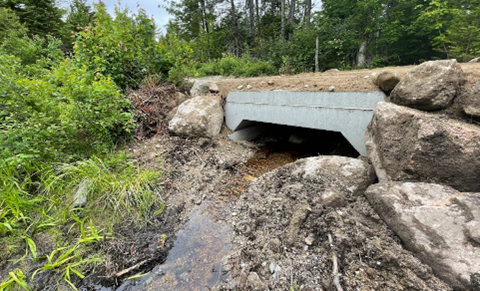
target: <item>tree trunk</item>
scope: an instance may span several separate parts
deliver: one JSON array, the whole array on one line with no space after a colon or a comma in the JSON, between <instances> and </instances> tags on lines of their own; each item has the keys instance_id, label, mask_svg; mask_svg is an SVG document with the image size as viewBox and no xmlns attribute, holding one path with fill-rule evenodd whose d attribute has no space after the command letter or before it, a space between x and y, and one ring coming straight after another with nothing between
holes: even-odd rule
<instances>
[{"instance_id":1,"label":"tree trunk","mask_svg":"<svg viewBox=\"0 0 480 291\"><path fill-rule=\"evenodd\" d=\"M296 0L291 0L291 2L289 14L289 23L292 28L293 28L294 22L294 18L296 6Z\"/></svg>"},{"instance_id":2,"label":"tree trunk","mask_svg":"<svg viewBox=\"0 0 480 291\"><path fill-rule=\"evenodd\" d=\"M201 0L200 2L202 15L202 25L207 34L208 32L209 34L209 28L207 18L207 14L206 9L205 0Z\"/></svg>"},{"instance_id":3,"label":"tree trunk","mask_svg":"<svg viewBox=\"0 0 480 291\"><path fill-rule=\"evenodd\" d=\"M315 61L315 71L316 73L319 72L319 58L318 60L319 56L319 39L317 35L316 40L316 44Z\"/></svg>"},{"instance_id":4,"label":"tree trunk","mask_svg":"<svg viewBox=\"0 0 480 291\"><path fill-rule=\"evenodd\" d=\"M260 25L259 8L259 0L255 0L256 17L256 26L257 30L256 28L258 35L260 30Z\"/></svg>"},{"instance_id":5,"label":"tree trunk","mask_svg":"<svg viewBox=\"0 0 480 291\"><path fill-rule=\"evenodd\" d=\"M230 0L231 5L231 9L233 24L234 39L235 43L235 47L234 52L237 57L239 57L239 46L238 27L238 21L236 15L235 5L234 0Z\"/></svg>"},{"instance_id":6,"label":"tree trunk","mask_svg":"<svg viewBox=\"0 0 480 291\"><path fill-rule=\"evenodd\" d=\"M310 0L306 0L305 18L306 26L309 27L310 25L311 17L312 1Z\"/></svg>"},{"instance_id":7,"label":"tree trunk","mask_svg":"<svg viewBox=\"0 0 480 291\"><path fill-rule=\"evenodd\" d=\"M368 39L369 38L365 37L364 38L361 44L360 44L357 56L357 66L360 67L365 68L366 66L366 59L367 51Z\"/></svg>"},{"instance_id":8,"label":"tree trunk","mask_svg":"<svg viewBox=\"0 0 480 291\"><path fill-rule=\"evenodd\" d=\"M250 21L249 33L250 35L254 35L255 29L255 21L254 4L254 0L249 0L247 1L249 12L249 23Z\"/></svg>"},{"instance_id":9,"label":"tree trunk","mask_svg":"<svg viewBox=\"0 0 480 291\"><path fill-rule=\"evenodd\" d=\"M281 38L283 42L285 39L285 0L281 0Z\"/></svg>"}]
</instances>

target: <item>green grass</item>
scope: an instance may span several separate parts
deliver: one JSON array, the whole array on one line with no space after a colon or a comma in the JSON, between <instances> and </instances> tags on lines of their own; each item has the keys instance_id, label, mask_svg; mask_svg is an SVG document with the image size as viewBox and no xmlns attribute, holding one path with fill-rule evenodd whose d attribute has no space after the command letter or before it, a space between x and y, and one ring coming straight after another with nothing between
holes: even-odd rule
<instances>
[{"instance_id":1,"label":"green grass","mask_svg":"<svg viewBox=\"0 0 480 291\"><path fill-rule=\"evenodd\" d=\"M158 189L162 173L141 169L123 154L117 154L102 158L96 157L73 163L49 165L41 163L33 163L27 160L16 164L5 162L0 163L0 260L17 258L16 262L31 261L43 261L43 266L37 269L31 279L40 271L51 271L57 273L57 278L65 282L75 291L74 281L84 277L86 272L90 272L102 261L101 254L95 252L95 244L112 235L113 225L118 222L145 225L153 213L157 213L163 209L163 201ZM28 269L10 271L7 278L0 278L0 290L15 290L28 288L28 280L23 274L32 271ZM38 258L36 238L41 233L48 236L57 246L49 255ZM83 190L87 198L87 203L82 207L73 208L73 198L79 189Z\"/></svg>"}]
</instances>

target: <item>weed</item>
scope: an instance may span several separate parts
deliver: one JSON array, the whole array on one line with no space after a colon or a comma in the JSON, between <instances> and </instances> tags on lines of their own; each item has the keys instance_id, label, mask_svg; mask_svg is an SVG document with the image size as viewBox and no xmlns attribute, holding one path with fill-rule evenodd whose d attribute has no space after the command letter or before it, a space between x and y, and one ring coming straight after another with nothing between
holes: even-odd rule
<instances>
[{"instance_id":1,"label":"weed","mask_svg":"<svg viewBox=\"0 0 480 291\"><path fill-rule=\"evenodd\" d=\"M45 191L51 195L61 189L62 193L66 193L66 199L72 203L74 195L79 192L79 185L83 184L88 201L86 213L97 210L104 211L113 211L113 215L116 219L120 218L124 219L132 217L135 222L146 222L153 207L163 208L163 201L158 193L155 192L152 185L159 180L159 172L143 170L135 166L132 162L127 160L125 157L115 161L105 161L97 157L93 157L85 161L80 161L73 164L64 164L59 169L59 174L46 185Z\"/></svg>"},{"instance_id":2,"label":"weed","mask_svg":"<svg viewBox=\"0 0 480 291\"><path fill-rule=\"evenodd\" d=\"M103 261L103 259L96 257L88 258L84 259L80 254L76 252L81 245L77 244L70 247L65 247L59 248L55 250L49 255L47 257L48 262L34 272L32 276L32 281L38 272L44 270L55 270L62 273L61 276L65 282L69 284L74 290L78 290L72 282L71 274L75 274L77 276L82 280L85 276L81 272L80 268L92 265Z\"/></svg>"},{"instance_id":3,"label":"weed","mask_svg":"<svg viewBox=\"0 0 480 291\"><path fill-rule=\"evenodd\" d=\"M30 291L30 289L25 279L27 279L26 278L22 271L17 269L11 272L9 272L9 279L0 284L0 291L18 290L18 288L22 288L23 290Z\"/></svg>"}]
</instances>

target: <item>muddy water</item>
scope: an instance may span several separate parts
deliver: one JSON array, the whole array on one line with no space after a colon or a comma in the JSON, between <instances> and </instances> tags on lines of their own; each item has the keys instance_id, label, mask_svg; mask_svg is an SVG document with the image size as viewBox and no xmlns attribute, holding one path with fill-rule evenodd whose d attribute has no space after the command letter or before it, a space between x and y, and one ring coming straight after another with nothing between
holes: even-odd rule
<instances>
[{"instance_id":1,"label":"muddy water","mask_svg":"<svg viewBox=\"0 0 480 291\"><path fill-rule=\"evenodd\" d=\"M119 287L117 290L126 290L130 291L139 290L207 290L228 277L228 273L223 269L223 262L231 249L230 236L230 228L226 220L229 216L221 200L213 200L211 201L205 201L191 212L187 222L181 230L177 232L174 246L170 251L165 263L156 267L147 275L135 282L128 282Z\"/></svg>"}]
</instances>

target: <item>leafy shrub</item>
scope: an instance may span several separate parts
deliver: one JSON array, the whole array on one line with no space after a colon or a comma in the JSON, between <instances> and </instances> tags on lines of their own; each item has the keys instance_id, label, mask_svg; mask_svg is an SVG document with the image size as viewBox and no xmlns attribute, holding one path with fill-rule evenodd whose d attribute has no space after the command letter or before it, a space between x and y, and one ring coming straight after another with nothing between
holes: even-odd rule
<instances>
[{"instance_id":1,"label":"leafy shrub","mask_svg":"<svg viewBox=\"0 0 480 291\"><path fill-rule=\"evenodd\" d=\"M198 71L201 76L216 75L230 76L245 77L251 77L265 75L272 75L278 73L274 66L270 63L265 61L259 60L254 59L248 55L245 55L240 58L230 55L226 55L219 60L213 60L205 64L202 64L198 70Z\"/></svg>"},{"instance_id":2,"label":"leafy shrub","mask_svg":"<svg viewBox=\"0 0 480 291\"><path fill-rule=\"evenodd\" d=\"M152 19L148 18L144 10L140 10L137 15L130 16L128 9L115 8L115 16L113 20L107 12L104 5L98 3L95 7L95 20L94 25L87 27L82 31L77 34L77 40L74 46L75 60L81 66L85 65L88 70L98 72L108 77L111 77L120 88L125 89L128 87L137 88L143 78L149 74L155 74L159 73L162 65L162 61L160 47L156 39L156 28Z\"/></svg>"},{"instance_id":3,"label":"leafy shrub","mask_svg":"<svg viewBox=\"0 0 480 291\"><path fill-rule=\"evenodd\" d=\"M129 107L129 101L122 96L111 79L93 73L84 68L78 68L71 61L67 60L51 71L41 77L30 77L23 74L20 59L0 54L0 105L0 134L0 159L11 159L19 155L28 156L46 161L65 161L88 156L93 153L100 152L106 152L110 149L119 141L130 136L133 126L131 114L125 110Z\"/></svg>"},{"instance_id":4,"label":"leafy shrub","mask_svg":"<svg viewBox=\"0 0 480 291\"><path fill-rule=\"evenodd\" d=\"M170 33L160 39L160 52L163 58L161 72L163 75L168 76L168 80L173 83L177 84L181 83L184 78L189 77L196 77L197 75L196 68L197 64L193 59L193 50L189 43L178 38L172 33Z\"/></svg>"}]
</instances>

